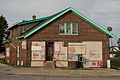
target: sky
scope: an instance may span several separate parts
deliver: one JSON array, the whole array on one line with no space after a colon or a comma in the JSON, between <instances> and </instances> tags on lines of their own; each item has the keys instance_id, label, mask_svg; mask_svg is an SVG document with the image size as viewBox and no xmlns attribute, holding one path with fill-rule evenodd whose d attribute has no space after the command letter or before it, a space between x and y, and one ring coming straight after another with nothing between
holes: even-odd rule
<instances>
[{"instance_id":1,"label":"sky","mask_svg":"<svg viewBox=\"0 0 120 80\"><path fill-rule=\"evenodd\" d=\"M120 37L120 0L0 0L0 15L6 16L5 17L8 23L9 27L10 27L17 22L21 22L23 20L30 20L32 19L32 15L36 15L38 19L39 18L46 17L54 14L69 7L71 7L75 9L86 16L86 17L90 18L90 19L98 24L103 27L106 28L109 26L111 26L113 30L111 32L118 37L115 40L114 38L114 43L115 45L118 38Z\"/></svg>"}]
</instances>

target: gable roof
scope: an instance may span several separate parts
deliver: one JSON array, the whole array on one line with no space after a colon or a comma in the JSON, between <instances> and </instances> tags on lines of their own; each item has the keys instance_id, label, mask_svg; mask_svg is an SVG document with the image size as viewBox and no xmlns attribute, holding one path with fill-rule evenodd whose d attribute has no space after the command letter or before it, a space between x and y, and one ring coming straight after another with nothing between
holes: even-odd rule
<instances>
[{"instance_id":1,"label":"gable roof","mask_svg":"<svg viewBox=\"0 0 120 80\"><path fill-rule=\"evenodd\" d=\"M23 25L26 24L32 23L45 20L49 18L50 17L43 17L45 18L34 19L36 20L31 20L23 22L18 23L13 26L7 29L11 29L17 26Z\"/></svg>"},{"instance_id":2,"label":"gable roof","mask_svg":"<svg viewBox=\"0 0 120 80\"><path fill-rule=\"evenodd\" d=\"M82 14L74 9L70 7L64 10L59 13L58 13L55 15L49 18L42 22L42 24L28 32L28 33L24 35L24 38L27 38L28 37L37 31L42 28L46 25L58 18L63 15L69 11L71 11L78 16L93 26L106 34L113 38L116 38L116 36L105 29L91 20L90 19L86 17Z\"/></svg>"}]
</instances>

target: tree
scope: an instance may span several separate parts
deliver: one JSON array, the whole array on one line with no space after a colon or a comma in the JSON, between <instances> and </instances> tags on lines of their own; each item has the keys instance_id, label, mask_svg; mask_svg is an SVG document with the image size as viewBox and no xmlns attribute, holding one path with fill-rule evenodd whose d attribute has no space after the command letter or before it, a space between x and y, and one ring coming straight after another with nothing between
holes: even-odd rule
<instances>
[{"instance_id":1,"label":"tree","mask_svg":"<svg viewBox=\"0 0 120 80\"><path fill-rule=\"evenodd\" d=\"M120 37L117 42L117 44L120 44Z\"/></svg>"},{"instance_id":2,"label":"tree","mask_svg":"<svg viewBox=\"0 0 120 80\"><path fill-rule=\"evenodd\" d=\"M120 50L120 37L117 42L119 50Z\"/></svg>"},{"instance_id":3,"label":"tree","mask_svg":"<svg viewBox=\"0 0 120 80\"><path fill-rule=\"evenodd\" d=\"M8 25L6 20L4 16L2 14L0 17L0 52L4 51L4 47L2 46L4 46L3 42L6 38Z\"/></svg>"}]
</instances>

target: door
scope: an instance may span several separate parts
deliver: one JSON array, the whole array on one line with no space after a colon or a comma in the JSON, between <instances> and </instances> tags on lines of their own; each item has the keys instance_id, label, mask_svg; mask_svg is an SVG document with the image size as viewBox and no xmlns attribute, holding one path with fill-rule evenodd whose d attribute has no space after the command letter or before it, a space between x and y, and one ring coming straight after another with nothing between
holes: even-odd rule
<instances>
[{"instance_id":1,"label":"door","mask_svg":"<svg viewBox=\"0 0 120 80\"><path fill-rule=\"evenodd\" d=\"M52 61L53 59L53 53L54 49L53 51L54 47L53 49L54 45L53 42L46 42L46 61Z\"/></svg>"}]
</instances>

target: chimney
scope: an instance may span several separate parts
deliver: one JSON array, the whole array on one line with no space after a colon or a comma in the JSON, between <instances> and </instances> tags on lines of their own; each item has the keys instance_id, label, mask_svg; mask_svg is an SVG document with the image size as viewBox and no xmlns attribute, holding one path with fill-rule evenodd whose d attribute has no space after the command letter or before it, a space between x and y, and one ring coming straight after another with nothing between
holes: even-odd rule
<instances>
[{"instance_id":1,"label":"chimney","mask_svg":"<svg viewBox=\"0 0 120 80\"><path fill-rule=\"evenodd\" d=\"M35 20L36 19L36 15L33 15L32 18L32 20Z\"/></svg>"}]
</instances>

